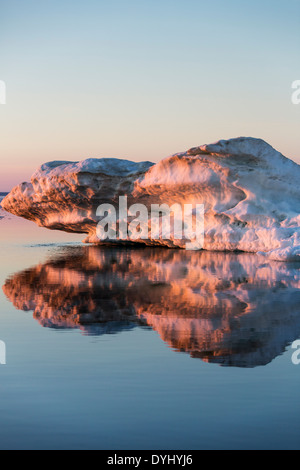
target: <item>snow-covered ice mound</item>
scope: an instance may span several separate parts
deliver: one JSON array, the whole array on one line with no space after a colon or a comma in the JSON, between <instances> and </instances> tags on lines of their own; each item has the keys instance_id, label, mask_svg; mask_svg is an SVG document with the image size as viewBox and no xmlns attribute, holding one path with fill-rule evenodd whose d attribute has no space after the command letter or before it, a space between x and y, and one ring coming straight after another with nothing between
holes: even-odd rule
<instances>
[{"instance_id":1,"label":"snow-covered ice mound","mask_svg":"<svg viewBox=\"0 0 300 470\"><path fill-rule=\"evenodd\" d=\"M18 186L3 200L2 205L5 210L14 214L34 221L40 226L72 232L87 233L86 242L99 242L96 236L96 227L99 219L96 215L96 208L103 203L116 203L119 196L127 195L129 204L142 203L150 208L151 204L205 204L205 231L204 250L256 252L277 260L300 260L300 166L284 156L262 140L251 138L238 138L194 148L167 158L155 165L149 162L136 163L115 159L91 159L78 163L54 162L43 165L33 176L30 183L24 183ZM171 246L182 246L182 242L171 237L167 240L159 240L160 245ZM159 243L150 239L142 241L149 245Z\"/></svg>"},{"instance_id":2,"label":"snow-covered ice mound","mask_svg":"<svg viewBox=\"0 0 300 470\"><path fill-rule=\"evenodd\" d=\"M0 191L0 220L3 219L4 219L5 215L7 215L5 211L2 209L1 204L2 201L7 193L1 193Z\"/></svg>"}]
</instances>

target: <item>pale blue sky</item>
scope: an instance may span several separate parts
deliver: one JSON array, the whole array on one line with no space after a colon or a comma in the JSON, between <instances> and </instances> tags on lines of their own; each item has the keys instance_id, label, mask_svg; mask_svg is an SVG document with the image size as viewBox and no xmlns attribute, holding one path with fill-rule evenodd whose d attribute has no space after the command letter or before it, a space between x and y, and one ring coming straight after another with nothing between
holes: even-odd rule
<instances>
[{"instance_id":1,"label":"pale blue sky","mask_svg":"<svg viewBox=\"0 0 300 470\"><path fill-rule=\"evenodd\" d=\"M291 103L291 83L300 78L300 0L256 0L249 2L233 0L172 0L130 1L62 0L43 1L31 0L0 0L0 78L7 84L7 105L0 105L0 123L1 127L0 150L1 159L0 190L9 190L11 186L29 178L37 166L46 161L58 159L71 160L104 156L156 161L170 154L220 139L243 135L263 138L286 155L300 163L300 107Z\"/></svg>"}]
</instances>

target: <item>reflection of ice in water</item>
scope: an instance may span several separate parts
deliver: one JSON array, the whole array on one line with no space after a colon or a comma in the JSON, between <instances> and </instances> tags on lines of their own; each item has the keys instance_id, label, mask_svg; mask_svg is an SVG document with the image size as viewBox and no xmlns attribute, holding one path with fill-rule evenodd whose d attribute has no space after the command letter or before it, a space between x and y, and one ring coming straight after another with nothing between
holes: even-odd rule
<instances>
[{"instance_id":1,"label":"reflection of ice in water","mask_svg":"<svg viewBox=\"0 0 300 470\"><path fill-rule=\"evenodd\" d=\"M157 331L162 339L173 349L189 353L192 357L229 366L252 367L266 364L282 353L289 344L300 336L300 265L275 262L266 263L265 259L251 254L216 253L208 252L187 252L183 250L101 248L97 247L78 247L66 249L54 259L17 274L7 280L2 289L18 310L34 310L34 316L42 326L54 328L79 328L86 334L116 333L137 325L147 325Z\"/></svg>"}]
</instances>

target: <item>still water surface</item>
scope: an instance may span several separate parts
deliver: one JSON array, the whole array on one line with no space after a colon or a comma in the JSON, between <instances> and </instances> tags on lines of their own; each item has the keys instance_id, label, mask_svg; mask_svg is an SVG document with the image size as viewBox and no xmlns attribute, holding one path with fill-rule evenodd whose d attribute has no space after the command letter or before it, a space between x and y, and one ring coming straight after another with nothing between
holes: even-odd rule
<instances>
[{"instance_id":1,"label":"still water surface","mask_svg":"<svg viewBox=\"0 0 300 470\"><path fill-rule=\"evenodd\" d=\"M300 337L300 264L270 262L251 254L212 253L144 248L134 249L85 246L81 244L81 236L48 231L7 214L0 222L0 340L6 343L6 365L0 365L0 449L7 449L243 449L300 448L300 405L299 400L300 366L293 365L291 343Z\"/></svg>"}]
</instances>

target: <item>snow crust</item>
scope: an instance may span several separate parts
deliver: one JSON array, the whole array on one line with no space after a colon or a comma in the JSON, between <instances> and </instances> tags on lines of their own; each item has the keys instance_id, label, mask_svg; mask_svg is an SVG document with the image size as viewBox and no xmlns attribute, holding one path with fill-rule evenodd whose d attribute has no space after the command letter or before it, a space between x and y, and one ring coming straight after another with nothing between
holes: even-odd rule
<instances>
[{"instance_id":1,"label":"snow crust","mask_svg":"<svg viewBox=\"0 0 300 470\"><path fill-rule=\"evenodd\" d=\"M300 260L300 166L287 158L261 139L239 137L197 147L171 156L154 165L149 162L138 163L115 159L90 159L79 162L52 162L42 165L34 174L30 183L24 183L16 187L1 203L6 211L34 221L38 224L48 228L88 234L86 241L97 242L96 231L97 222L96 209L100 203L115 202L120 195L127 195L130 203L143 203L148 207L156 203L205 204L205 250L255 252L275 260ZM168 240L160 240L159 244L173 247L183 245L171 238ZM146 244L153 244L151 240L144 240Z\"/></svg>"}]
</instances>

